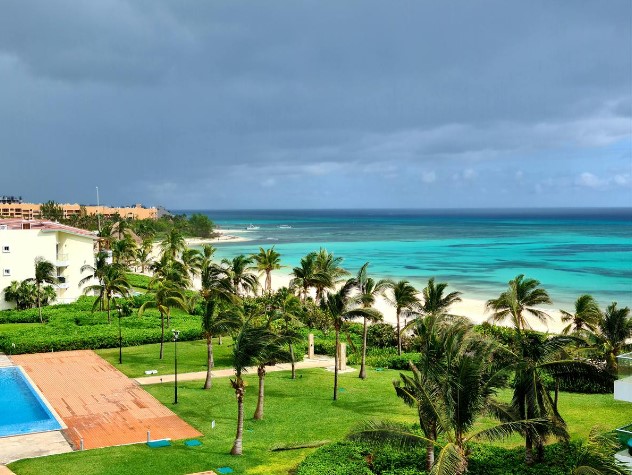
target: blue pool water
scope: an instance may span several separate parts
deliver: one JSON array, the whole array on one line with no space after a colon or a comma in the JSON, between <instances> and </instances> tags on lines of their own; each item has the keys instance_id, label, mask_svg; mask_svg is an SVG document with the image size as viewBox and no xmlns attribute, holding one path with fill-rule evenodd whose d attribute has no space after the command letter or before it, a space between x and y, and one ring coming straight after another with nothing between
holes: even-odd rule
<instances>
[{"instance_id":1,"label":"blue pool water","mask_svg":"<svg viewBox=\"0 0 632 475\"><path fill-rule=\"evenodd\" d=\"M27 380L18 367L0 368L0 437L62 429L60 425Z\"/></svg>"}]
</instances>

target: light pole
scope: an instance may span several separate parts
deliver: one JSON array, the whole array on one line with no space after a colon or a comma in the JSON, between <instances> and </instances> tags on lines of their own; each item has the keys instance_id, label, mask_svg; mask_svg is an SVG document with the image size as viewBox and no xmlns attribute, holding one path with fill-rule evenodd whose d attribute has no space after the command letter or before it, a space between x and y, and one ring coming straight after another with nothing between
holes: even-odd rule
<instances>
[{"instance_id":1,"label":"light pole","mask_svg":"<svg viewBox=\"0 0 632 475\"><path fill-rule=\"evenodd\" d=\"M122 309L119 304L119 306L117 306L118 314L118 320L119 340L119 364L122 364L122 340L121 325Z\"/></svg>"},{"instance_id":2,"label":"light pole","mask_svg":"<svg viewBox=\"0 0 632 475\"><path fill-rule=\"evenodd\" d=\"M177 342L179 335L180 332L177 330L172 330L173 334L174 346L174 367L175 371L174 386L174 404L178 404L178 394L177 389L178 391L177 380Z\"/></svg>"}]
</instances>

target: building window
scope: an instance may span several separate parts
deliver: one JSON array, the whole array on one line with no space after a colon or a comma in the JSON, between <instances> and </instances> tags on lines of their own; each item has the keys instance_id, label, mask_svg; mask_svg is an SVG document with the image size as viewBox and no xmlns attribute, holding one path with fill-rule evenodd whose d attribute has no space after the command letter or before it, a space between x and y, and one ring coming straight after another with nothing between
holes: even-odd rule
<instances>
[{"instance_id":1,"label":"building window","mask_svg":"<svg viewBox=\"0 0 632 475\"><path fill-rule=\"evenodd\" d=\"M11 270L9 269L3 269L3 276L10 276L11 274Z\"/></svg>"},{"instance_id":2,"label":"building window","mask_svg":"<svg viewBox=\"0 0 632 475\"><path fill-rule=\"evenodd\" d=\"M2 248L2 252L5 253L9 253L10 251L10 246L8 245L3 245Z\"/></svg>"}]
</instances>

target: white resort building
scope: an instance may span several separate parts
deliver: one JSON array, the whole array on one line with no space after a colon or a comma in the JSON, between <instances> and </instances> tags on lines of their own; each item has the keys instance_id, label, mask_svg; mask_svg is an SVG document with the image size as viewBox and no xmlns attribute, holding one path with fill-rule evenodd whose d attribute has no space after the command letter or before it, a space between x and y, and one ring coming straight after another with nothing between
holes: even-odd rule
<instances>
[{"instance_id":1,"label":"white resort building","mask_svg":"<svg viewBox=\"0 0 632 475\"><path fill-rule=\"evenodd\" d=\"M0 219L0 310L14 307L12 303L5 302L4 290L12 282L34 277L35 259L41 257L54 264L57 270L58 282L55 286L57 294L57 303L67 303L75 300L82 295L84 289L89 283L80 286L78 282L90 272L81 273L81 267L87 264L94 265L94 246L97 236L89 231L44 220Z\"/></svg>"},{"instance_id":2,"label":"white resort building","mask_svg":"<svg viewBox=\"0 0 632 475\"><path fill-rule=\"evenodd\" d=\"M619 379L614 384L614 399L632 403L632 353L629 353L617 356L618 374ZM616 429L620 441L625 449L616 454L616 458L626 463L632 471L632 424Z\"/></svg>"}]
</instances>

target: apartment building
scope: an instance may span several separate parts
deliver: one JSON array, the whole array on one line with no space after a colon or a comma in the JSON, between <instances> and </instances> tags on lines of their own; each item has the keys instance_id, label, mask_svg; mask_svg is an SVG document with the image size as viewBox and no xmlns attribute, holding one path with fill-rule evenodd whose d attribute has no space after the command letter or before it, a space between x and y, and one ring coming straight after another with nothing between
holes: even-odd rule
<instances>
[{"instance_id":1,"label":"apartment building","mask_svg":"<svg viewBox=\"0 0 632 475\"><path fill-rule=\"evenodd\" d=\"M124 218L145 219L156 219L159 213L157 208L153 207L145 208L140 203L132 207L114 207L90 205L70 204L58 204L63 212L63 218L67 219L73 216L90 215L100 215L106 218L112 218L118 215ZM41 219L41 204L33 203L23 203L18 200L13 201L9 200L0 200L0 218L18 218L30 220L37 219Z\"/></svg>"},{"instance_id":2,"label":"apartment building","mask_svg":"<svg viewBox=\"0 0 632 475\"><path fill-rule=\"evenodd\" d=\"M75 300L82 295L84 288L93 282L86 283L82 287L78 282L90 272L81 273L81 267L86 264L94 265L94 250L97 237L93 232L43 220L5 219L0 221L0 309L12 308L14 304L4 301L4 290L12 282L34 277L34 262L37 257L42 257L56 266L59 283L55 285L57 296L57 303L67 303Z\"/></svg>"}]
</instances>

